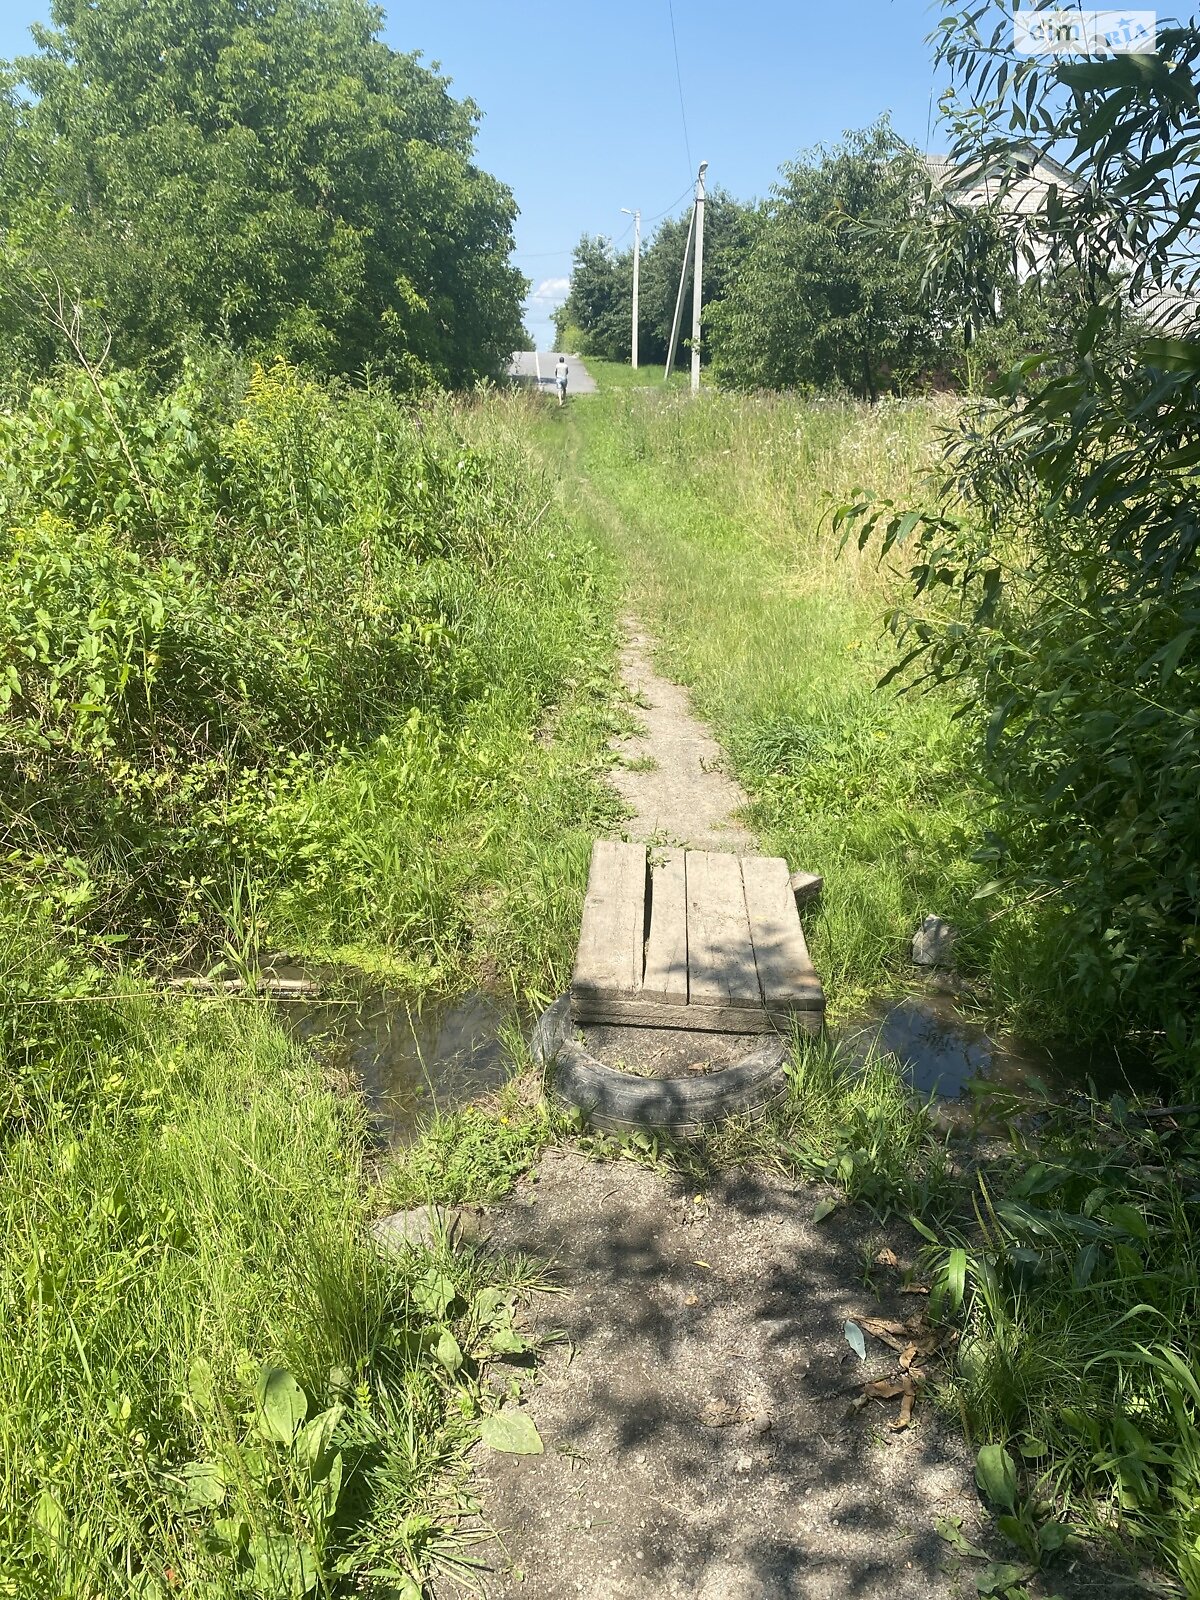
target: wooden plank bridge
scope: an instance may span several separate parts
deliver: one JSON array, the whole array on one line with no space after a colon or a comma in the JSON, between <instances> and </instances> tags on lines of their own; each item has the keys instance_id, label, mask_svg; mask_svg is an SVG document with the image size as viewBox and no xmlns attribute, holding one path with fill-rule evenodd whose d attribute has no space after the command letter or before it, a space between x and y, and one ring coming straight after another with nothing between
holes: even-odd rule
<instances>
[{"instance_id":1,"label":"wooden plank bridge","mask_svg":"<svg viewBox=\"0 0 1200 1600\"><path fill-rule=\"evenodd\" d=\"M784 859L647 848L641 845L599 839L594 843L571 992L571 1015L576 1022L677 1028L744 1034L790 1030L794 1024L815 1034L822 1027L825 1000L809 955Z\"/></svg>"}]
</instances>

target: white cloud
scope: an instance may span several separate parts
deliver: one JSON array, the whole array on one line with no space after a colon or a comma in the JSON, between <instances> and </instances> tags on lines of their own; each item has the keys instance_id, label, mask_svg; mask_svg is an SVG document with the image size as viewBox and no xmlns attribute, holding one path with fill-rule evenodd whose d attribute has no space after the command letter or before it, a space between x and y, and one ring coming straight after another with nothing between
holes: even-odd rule
<instances>
[{"instance_id":1,"label":"white cloud","mask_svg":"<svg viewBox=\"0 0 1200 1600\"><path fill-rule=\"evenodd\" d=\"M530 306L542 309L549 309L561 303L566 297L570 287L570 277L556 277L543 280L529 295Z\"/></svg>"}]
</instances>

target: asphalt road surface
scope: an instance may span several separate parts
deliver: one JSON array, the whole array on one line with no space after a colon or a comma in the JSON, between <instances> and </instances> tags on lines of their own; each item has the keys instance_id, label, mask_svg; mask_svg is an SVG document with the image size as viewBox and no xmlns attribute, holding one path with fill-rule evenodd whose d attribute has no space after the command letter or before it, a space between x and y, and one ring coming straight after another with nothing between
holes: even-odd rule
<instances>
[{"instance_id":1,"label":"asphalt road surface","mask_svg":"<svg viewBox=\"0 0 1200 1600\"><path fill-rule=\"evenodd\" d=\"M559 352L527 352L514 353L510 361L508 373L511 378L532 384L547 392L554 392L553 372L559 358ZM566 358L569 369L568 396L597 393L597 387L581 360L568 354Z\"/></svg>"}]
</instances>

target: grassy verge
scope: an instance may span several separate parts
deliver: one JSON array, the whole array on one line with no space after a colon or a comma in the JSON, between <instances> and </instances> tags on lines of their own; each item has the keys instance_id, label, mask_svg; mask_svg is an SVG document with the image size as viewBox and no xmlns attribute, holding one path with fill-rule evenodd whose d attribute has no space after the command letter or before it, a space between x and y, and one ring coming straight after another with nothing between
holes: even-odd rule
<instances>
[{"instance_id":1,"label":"grassy verge","mask_svg":"<svg viewBox=\"0 0 1200 1600\"><path fill-rule=\"evenodd\" d=\"M658 637L663 668L690 687L699 712L713 724L752 800L750 820L766 848L826 877L825 897L811 924L816 955L836 1016L879 987L883 971L902 979L909 936L930 911L952 918L962 930L961 958L988 987L991 1009L1027 1031L1050 1033L1064 1022L1048 992L1036 909L973 898L989 874L973 857L986 838L988 797L970 772L949 702L941 696L878 693L875 684L897 659L881 622L894 594L892 573L853 549L840 554L829 526L830 507L862 486L883 487L902 498L931 466L944 410L938 401L875 406L703 393L699 401L658 387L610 387L608 368L599 363L600 396L544 421L543 447L573 488L579 513L624 574L628 599Z\"/></svg>"},{"instance_id":2,"label":"grassy verge","mask_svg":"<svg viewBox=\"0 0 1200 1600\"><path fill-rule=\"evenodd\" d=\"M455 1557L456 1477L497 1396L484 1377L491 1362L524 1349L511 1320L531 1273L449 1250L387 1263L369 1243L362 1117L256 1003L192 1002L154 990L153 976L187 961L251 968L270 950L344 951L430 986L481 978L536 994L561 981L596 822L612 802L594 779L609 719L613 601L597 551L567 523L522 443L522 401L402 406L383 393L319 388L286 368L253 373L220 361L157 397L131 375L37 391L0 419L4 589L0 605L0 821L10 878L0 912L0 1203L8 1247L0 1272L0 1592L23 1596L324 1595L375 1590L413 1599L425 1574ZM453 1201L464 1185L430 1158L414 1195Z\"/></svg>"},{"instance_id":3,"label":"grassy verge","mask_svg":"<svg viewBox=\"0 0 1200 1600\"><path fill-rule=\"evenodd\" d=\"M46 930L11 917L3 924L3 1054L5 1166L0 1202L6 1242L0 1288L6 1336L0 1348L0 1592L16 1596L325 1595L376 1586L412 1596L430 1564L454 1558L455 1477L490 1405L483 1374L498 1352L492 1336L531 1284L529 1269L460 1252L386 1259L365 1238L368 1201L360 1167L365 1125L357 1103L329 1092L311 1055L287 1042L267 1011L249 1003L171 1002L121 978L67 966Z\"/></svg>"}]
</instances>

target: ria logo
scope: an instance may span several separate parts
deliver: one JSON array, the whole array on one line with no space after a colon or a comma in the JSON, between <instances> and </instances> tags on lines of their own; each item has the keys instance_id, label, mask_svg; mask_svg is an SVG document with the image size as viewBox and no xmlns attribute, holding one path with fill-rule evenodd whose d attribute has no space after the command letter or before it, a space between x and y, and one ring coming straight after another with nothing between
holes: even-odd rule
<instances>
[{"instance_id":1,"label":"ria logo","mask_svg":"<svg viewBox=\"0 0 1200 1600\"><path fill-rule=\"evenodd\" d=\"M1013 12L1013 48L1018 53L1028 55L1078 54L1099 55L1123 53L1148 55L1156 53L1156 13L1152 11L1041 10L1025 8Z\"/></svg>"}]
</instances>

